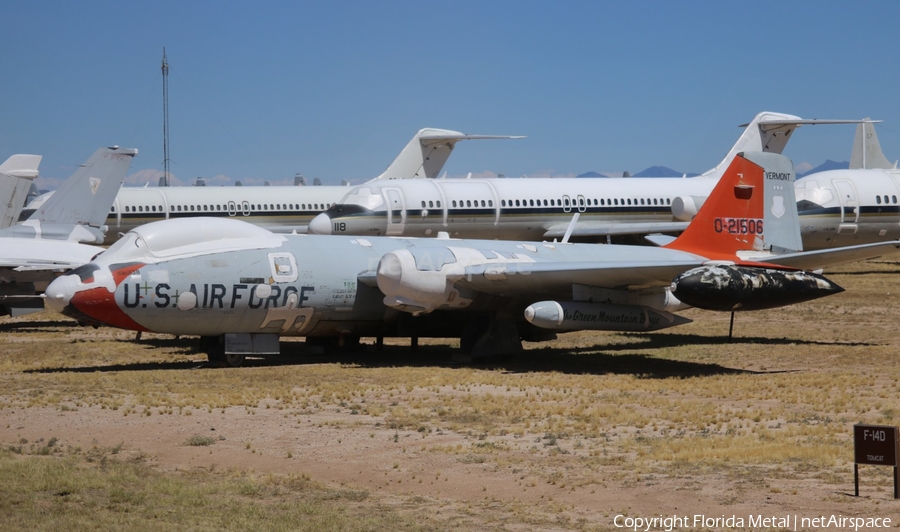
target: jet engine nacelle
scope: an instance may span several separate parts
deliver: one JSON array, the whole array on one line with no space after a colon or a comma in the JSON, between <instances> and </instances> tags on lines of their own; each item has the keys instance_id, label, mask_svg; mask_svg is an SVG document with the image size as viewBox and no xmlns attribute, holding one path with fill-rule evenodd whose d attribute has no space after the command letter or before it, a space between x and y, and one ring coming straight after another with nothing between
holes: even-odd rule
<instances>
[{"instance_id":1,"label":"jet engine nacelle","mask_svg":"<svg viewBox=\"0 0 900 532\"><path fill-rule=\"evenodd\" d=\"M844 291L841 287L820 275L803 271L790 271L740 266L732 264L720 264L700 267L684 272L674 279L670 289L680 301L700 309L725 311L769 309L807 301Z\"/></svg>"},{"instance_id":2,"label":"jet engine nacelle","mask_svg":"<svg viewBox=\"0 0 900 532\"><path fill-rule=\"evenodd\" d=\"M579 302L542 301L531 305L525 309L525 317L527 321L538 327L555 330L599 330L622 331L652 331L688 323L692 320L663 311L655 310L645 306L635 305L604 304Z\"/></svg>"},{"instance_id":3,"label":"jet engine nacelle","mask_svg":"<svg viewBox=\"0 0 900 532\"><path fill-rule=\"evenodd\" d=\"M459 291L453 286L453 282L459 278L459 266L453 254L446 247L430 250L423 250L416 256L408 249L392 251L383 256L378 265L376 278L378 287L385 295L384 302L387 306L415 314L428 313L440 307L459 308L464 307L471 303L471 299L460 297Z\"/></svg>"},{"instance_id":4,"label":"jet engine nacelle","mask_svg":"<svg viewBox=\"0 0 900 532\"><path fill-rule=\"evenodd\" d=\"M672 200L671 208L673 216L678 220L683 221L691 221L699 211L707 197L695 196L678 196Z\"/></svg>"}]
</instances>

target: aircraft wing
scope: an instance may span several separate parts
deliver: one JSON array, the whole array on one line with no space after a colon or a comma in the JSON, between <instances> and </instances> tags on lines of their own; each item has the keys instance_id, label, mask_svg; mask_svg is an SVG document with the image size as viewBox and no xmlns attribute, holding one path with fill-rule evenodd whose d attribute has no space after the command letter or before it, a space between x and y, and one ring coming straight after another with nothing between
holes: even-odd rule
<instances>
[{"instance_id":1,"label":"aircraft wing","mask_svg":"<svg viewBox=\"0 0 900 532\"><path fill-rule=\"evenodd\" d=\"M38 271L71 269L85 264L85 260L51 260L7 259L0 256L0 275L2 275L2 271L6 269L20 272L31 271Z\"/></svg>"},{"instance_id":2,"label":"aircraft wing","mask_svg":"<svg viewBox=\"0 0 900 532\"><path fill-rule=\"evenodd\" d=\"M655 233L683 232L690 222L651 222L629 223L613 223L598 221L590 221L582 222L578 221L569 237L593 237L627 235L641 235ZM566 234L569 224L556 224L547 229L543 236L544 240L560 239Z\"/></svg>"},{"instance_id":3,"label":"aircraft wing","mask_svg":"<svg viewBox=\"0 0 900 532\"><path fill-rule=\"evenodd\" d=\"M852 262L871 259L900 252L900 240L838 248L801 252L758 258L762 262L806 270L816 270Z\"/></svg>"},{"instance_id":4,"label":"aircraft wing","mask_svg":"<svg viewBox=\"0 0 900 532\"><path fill-rule=\"evenodd\" d=\"M625 261L613 263L607 261L575 262L543 262L478 265L466 267L466 276L455 284L459 287L463 287L489 294L510 297L514 297L524 294L559 294L571 297L573 284L616 289L639 289L657 286L668 286L678 274L703 264L705 260L698 256L696 260L648 261Z\"/></svg>"}]
</instances>

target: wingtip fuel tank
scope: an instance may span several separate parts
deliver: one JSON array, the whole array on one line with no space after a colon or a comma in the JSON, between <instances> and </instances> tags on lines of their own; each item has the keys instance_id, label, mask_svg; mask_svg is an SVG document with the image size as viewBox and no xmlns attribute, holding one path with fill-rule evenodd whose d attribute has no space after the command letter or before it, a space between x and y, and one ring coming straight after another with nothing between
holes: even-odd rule
<instances>
[{"instance_id":1,"label":"wingtip fuel tank","mask_svg":"<svg viewBox=\"0 0 900 532\"><path fill-rule=\"evenodd\" d=\"M732 264L717 264L695 268L678 275L672 282L671 290L679 300L689 305L706 310L731 311L736 310L757 310L773 308L799 303L842 292L845 290L821 275L805 271L783 270L741 266Z\"/></svg>"}]
</instances>

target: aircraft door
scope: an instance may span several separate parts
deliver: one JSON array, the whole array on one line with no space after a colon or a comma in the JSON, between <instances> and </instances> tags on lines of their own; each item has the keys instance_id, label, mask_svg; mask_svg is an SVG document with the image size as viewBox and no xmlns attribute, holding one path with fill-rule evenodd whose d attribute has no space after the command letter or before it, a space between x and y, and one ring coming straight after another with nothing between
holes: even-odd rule
<instances>
[{"instance_id":1,"label":"aircraft door","mask_svg":"<svg viewBox=\"0 0 900 532\"><path fill-rule=\"evenodd\" d=\"M563 206L563 212L567 212L565 213L571 212L571 205L572 203L570 198L567 194L562 196Z\"/></svg>"},{"instance_id":2,"label":"aircraft door","mask_svg":"<svg viewBox=\"0 0 900 532\"><path fill-rule=\"evenodd\" d=\"M249 216L250 214L250 209L249 202L247 201L242 201L241 205L242 213L243 216Z\"/></svg>"},{"instance_id":3,"label":"aircraft door","mask_svg":"<svg viewBox=\"0 0 900 532\"><path fill-rule=\"evenodd\" d=\"M577 204L578 212L585 212L586 210L586 200L584 196L582 195L578 195L577 198Z\"/></svg>"},{"instance_id":4,"label":"aircraft door","mask_svg":"<svg viewBox=\"0 0 900 532\"><path fill-rule=\"evenodd\" d=\"M840 221L838 229L838 234L854 234L857 230L857 224L859 216L859 205L855 187L850 181L844 180L832 180L841 206Z\"/></svg>"},{"instance_id":5,"label":"aircraft door","mask_svg":"<svg viewBox=\"0 0 900 532\"><path fill-rule=\"evenodd\" d=\"M399 188L383 188L382 193L386 202L387 214L387 222L386 235L390 236L403 235L404 227L406 220L406 214L404 198L402 192Z\"/></svg>"},{"instance_id":6,"label":"aircraft door","mask_svg":"<svg viewBox=\"0 0 900 532\"><path fill-rule=\"evenodd\" d=\"M232 217L236 215L237 211L236 203L233 201L229 201L227 207L228 205L228 215Z\"/></svg>"}]
</instances>

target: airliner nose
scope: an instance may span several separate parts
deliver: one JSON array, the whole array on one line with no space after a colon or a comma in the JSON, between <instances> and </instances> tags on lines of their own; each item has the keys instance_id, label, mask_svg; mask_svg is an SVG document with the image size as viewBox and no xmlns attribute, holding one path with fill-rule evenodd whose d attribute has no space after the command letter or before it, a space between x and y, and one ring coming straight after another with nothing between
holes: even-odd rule
<instances>
[{"instance_id":1,"label":"airliner nose","mask_svg":"<svg viewBox=\"0 0 900 532\"><path fill-rule=\"evenodd\" d=\"M47 307L54 311L62 313L69 304L76 291L77 284L79 283L79 277L72 275L64 275L51 282L45 291L45 303Z\"/></svg>"},{"instance_id":2,"label":"airliner nose","mask_svg":"<svg viewBox=\"0 0 900 532\"><path fill-rule=\"evenodd\" d=\"M329 216L324 213L320 213L309 222L308 229L308 234L331 235L331 220Z\"/></svg>"}]
</instances>

